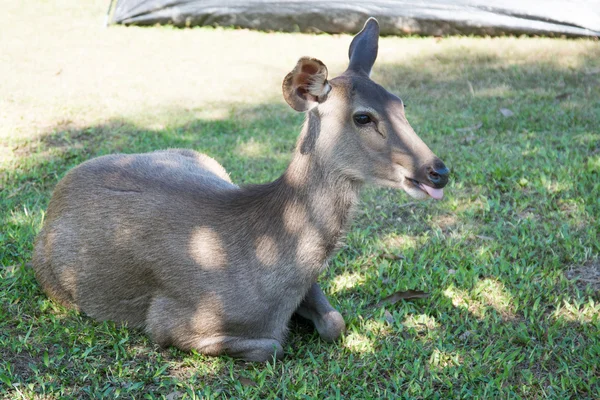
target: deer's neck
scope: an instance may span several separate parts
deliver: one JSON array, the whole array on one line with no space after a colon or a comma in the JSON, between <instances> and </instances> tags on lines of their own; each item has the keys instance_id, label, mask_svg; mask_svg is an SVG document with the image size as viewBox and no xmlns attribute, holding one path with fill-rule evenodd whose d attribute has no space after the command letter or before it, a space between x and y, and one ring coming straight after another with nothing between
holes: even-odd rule
<instances>
[{"instance_id":1,"label":"deer's neck","mask_svg":"<svg viewBox=\"0 0 600 400\"><path fill-rule=\"evenodd\" d=\"M255 220L255 233L272 236L278 243L277 248L286 250L286 264L299 266L309 274L316 277L322 270L327 260L335 250L352 218L354 206L357 202L361 184L333 172L314 151L306 151L309 147L303 147L310 123L306 123L291 162L284 174L272 183L255 187L260 195L259 203L252 213L259 218Z\"/></svg>"},{"instance_id":2,"label":"deer's neck","mask_svg":"<svg viewBox=\"0 0 600 400\"><path fill-rule=\"evenodd\" d=\"M297 211L303 208L306 213L290 221L299 224L295 229L304 229L310 231L322 239L329 255L351 221L353 210L358 198L360 185L344 177L333 174L318 162L318 158L310 154L306 155L296 150L293 159L285 173L278 182L286 192L286 201L282 204L284 216L290 210Z\"/></svg>"}]
</instances>

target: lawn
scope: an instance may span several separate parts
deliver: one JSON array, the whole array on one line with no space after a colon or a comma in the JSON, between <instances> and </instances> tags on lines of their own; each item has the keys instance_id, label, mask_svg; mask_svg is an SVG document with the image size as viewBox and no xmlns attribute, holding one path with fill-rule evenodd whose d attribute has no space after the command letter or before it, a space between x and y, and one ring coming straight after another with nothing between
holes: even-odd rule
<instances>
[{"instance_id":1,"label":"lawn","mask_svg":"<svg viewBox=\"0 0 600 400\"><path fill-rule=\"evenodd\" d=\"M368 187L342 249L320 280L333 305L344 315L348 329L339 343L325 344L309 326L293 322L284 360L258 364L158 348L140 330L95 321L50 301L41 290L30 267L33 240L40 229L53 187L70 168L97 155L120 152L133 153L173 147L191 148L211 155L225 166L236 184L263 182L277 178L287 165L304 117L284 104L280 81L305 54L323 60L333 77L345 70L350 36L284 34L225 29L194 29L101 27L106 4L87 0L34 1L4 5L0 23L0 352L0 398L343 398L506 398L599 399L600 391L600 41L535 38L382 38L372 78L404 99L412 127L453 172L443 201L415 202L402 192ZM378 305L385 297L406 289L429 292L427 298Z\"/></svg>"}]
</instances>

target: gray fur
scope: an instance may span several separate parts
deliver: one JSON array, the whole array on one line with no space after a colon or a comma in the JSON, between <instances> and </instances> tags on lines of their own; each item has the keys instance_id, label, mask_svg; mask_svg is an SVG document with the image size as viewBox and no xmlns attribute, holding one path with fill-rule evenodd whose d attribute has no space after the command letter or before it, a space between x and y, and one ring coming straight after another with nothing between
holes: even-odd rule
<instances>
[{"instance_id":1,"label":"gray fur","mask_svg":"<svg viewBox=\"0 0 600 400\"><path fill-rule=\"evenodd\" d=\"M256 362L282 356L288 322L294 312L313 321L323 340L335 341L346 328L340 313L331 306L316 282L344 234L363 183L371 181L408 190L400 170L415 175L436 157L416 135L404 117L401 101L365 76L349 71L328 83L322 75L324 66L318 71L327 99L307 96L308 90L297 90L294 84L310 84L313 93L318 79L287 77L286 98L295 109L310 109L291 162L283 176L271 183L240 188L232 183L224 169L214 159L190 150L169 150L130 155L118 154L91 159L70 171L58 184L50 202L44 226L36 241L33 262L39 282L51 297L98 320L112 320L144 328L157 343L213 355L227 354ZM351 116L364 107L375 110L381 119L377 126L358 127ZM352 50L359 53L361 44L373 49L372 36ZM305 59L313 65L323 65L317 60ZM298 66L297 71L315 70Z\"/></svg>"}]
</instances>

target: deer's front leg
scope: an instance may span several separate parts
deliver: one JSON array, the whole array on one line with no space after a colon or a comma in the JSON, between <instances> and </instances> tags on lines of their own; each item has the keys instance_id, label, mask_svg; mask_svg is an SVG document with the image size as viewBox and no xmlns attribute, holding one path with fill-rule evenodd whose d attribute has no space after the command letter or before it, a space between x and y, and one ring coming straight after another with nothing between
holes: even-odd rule
<instances>
[{"instance_id":1,"label":"deer's front leg","mask_svg":"<svg viewBox=\"0 0 600 400\"><path fill-rule=\"evenodd\" d=\"M317 283L314 283L309 290L295 313L301 316L312 321L322 339L329 342L336 340L345 330L345 323L340 313L332 307L325 295Z\"/></svg>"}]
</instances>

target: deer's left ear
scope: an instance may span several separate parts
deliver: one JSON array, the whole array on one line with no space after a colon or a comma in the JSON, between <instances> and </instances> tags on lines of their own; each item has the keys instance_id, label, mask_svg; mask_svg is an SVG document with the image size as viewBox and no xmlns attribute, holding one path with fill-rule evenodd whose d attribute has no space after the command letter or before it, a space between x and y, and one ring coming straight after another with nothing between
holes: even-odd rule
<instances>
[{"instance_id":1,"label":"deer's left ear","mask_svg":"<svg viewBox=\"0 0 600 400\"><path fill-rule=\"evenodd\" d=\"M297 111L306 111L326 100L328 94L331 89L331 85L327 82L327 68L321 61L313 58L303 57L298 62L294 69L285 77L282 87L285 100L291 107Z\"/></svg>"}]
</instances>

